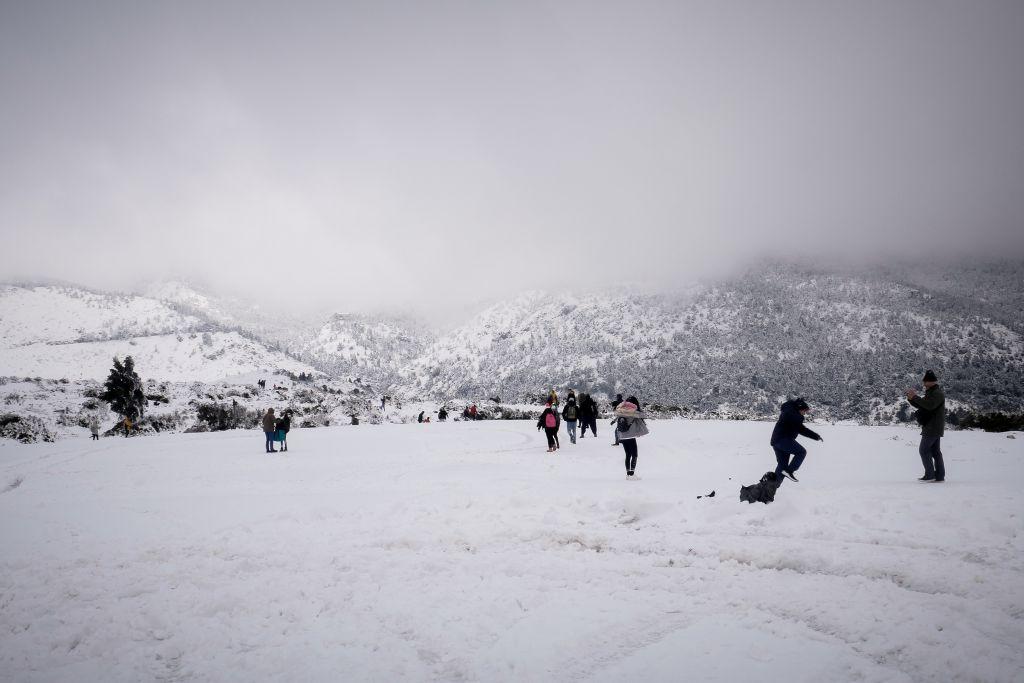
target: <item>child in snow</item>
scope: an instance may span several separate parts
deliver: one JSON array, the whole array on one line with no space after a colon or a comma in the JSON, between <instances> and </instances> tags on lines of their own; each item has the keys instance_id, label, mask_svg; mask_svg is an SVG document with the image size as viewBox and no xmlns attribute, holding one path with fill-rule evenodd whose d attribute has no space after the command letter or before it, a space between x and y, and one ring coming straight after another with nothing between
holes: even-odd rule
<instances>
[{"instance_id":1,"label":"child in snow","mask_svg":"<svg viewBox=\"0 0 1024 683\"><path fill-rule=\"evenodd\" d=\"M776 477L780 482L783 474L795 482L799 481L795 476L795 472L801 465L806 455L806 449L795 440L799 434L817 441L824 441L820 435L804 426L804 420L806 415L810 410L808 405L801 397L782 404L779 418L774 428L770 444L774 451L777 459ZM793 460L789 461L792 454Z\"/></svg>"},{"instance_id":2,"label":"child in snow","mask_svg":"<svg viewBox=\"0 0 1024 683\"><path fill-rule=\"evenodd\" d=\"M616 435L618 442L622 444L625 454L625 466L627 478L632 478L635 472L638 450L637 452L636 438L650 434L646 424L646 414L642 412L638 399L631 395L628 399L618 404L615 409L615 415Z\"/></svg>"},{"instance_id":3,"label":"child in snow","mask_svg":"<svg viewBox=\"0 0 1024 683\"><path fill-rule=\"evenodd\" d=\"M544 429L547 438L548 446L547 452L551 453L556 451L559 447L558 440L559 417L550 400L546 405L545 410L542 412L537 424L538 430Z\"/></svg>"},{"instance_id":4,"label":"child in snow","mask_svg":"<svg viewBox=\"0 0 1024 683\"><path fill-rule=\"evenodd\" d=\"M287 435L290 430L290 425L291 411L285 411L282 418L276 421L276 440L281 443L280 451L285 452L288 450L287 443Z\"/></svg>"},{"instance_id":5,"label":"child in snow","mask_svg":"<svg viewBox=\"0 0 1024 683\"><path fill-rule=\"evenodd\" d=\"M94 416L89 420L89 427L91 434L91 440L99 440L100 423L98 417Z\"/></svg>"}]
</instances>

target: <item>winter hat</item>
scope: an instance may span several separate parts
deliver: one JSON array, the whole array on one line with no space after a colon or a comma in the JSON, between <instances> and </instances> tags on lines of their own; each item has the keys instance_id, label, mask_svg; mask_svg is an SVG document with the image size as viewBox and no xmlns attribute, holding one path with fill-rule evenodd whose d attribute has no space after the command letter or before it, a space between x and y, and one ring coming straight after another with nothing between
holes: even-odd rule
<instances>
[{"instance_id":1,"label":"winter hat","mask_svg":"<svg viewBox=\"0 0 1024 683\"><path fill-rule=\"evenodd\" d=\"M937 377L933 371L929 369L925 373L923 377L922 381L927 382L936 382L938 381Z\"/></svg>"},{"instance_id":2,"label":"winter hat","mask_svg":"<svg viewBox=\"0 0 1024 683\"><path fill-rule=\"evenodd\" d=\"M806 410L810 410L809 406L803 398L797 398L793 406L799 411Z\"/></svg>"}]
</instances>

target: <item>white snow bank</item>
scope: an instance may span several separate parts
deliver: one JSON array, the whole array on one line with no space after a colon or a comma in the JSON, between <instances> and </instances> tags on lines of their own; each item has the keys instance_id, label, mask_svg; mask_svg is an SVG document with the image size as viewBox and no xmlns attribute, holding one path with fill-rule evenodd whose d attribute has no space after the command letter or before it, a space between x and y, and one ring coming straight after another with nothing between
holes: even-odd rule
<instances>
[{"instance_id":1,"label":"white snow bank","mask_svg":"<svg viewBox=\"0 0 1024 683\"><path fill-rule=\"evenodd\" d=\"M1024 547L1021 521L1024 438L957 432L944 438L948 482L920 485L915 433L902 428L821 426L825 444L812 443L798 483L786 482L772 506L740 504L737 491L773 465L766 422L652 422L652 434L639 442L638 482L624 480L621 449L609 448L608 434L568 444L553 457L531 422L382 425L292 431L287 455L266 455L261 432L181 434L136 439L72 440L36 446L0 444L0 677L17 681L256 680L404 680L547 681L575 680L1012 681L1024 679Z\"/></svg>"}]
</instances>

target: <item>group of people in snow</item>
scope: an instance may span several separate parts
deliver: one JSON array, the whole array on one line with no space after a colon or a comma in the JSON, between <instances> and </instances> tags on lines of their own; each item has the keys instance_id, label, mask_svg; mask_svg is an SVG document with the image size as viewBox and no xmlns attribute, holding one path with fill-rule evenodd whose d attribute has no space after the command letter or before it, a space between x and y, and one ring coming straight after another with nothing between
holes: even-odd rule
<instances>
[{"instance_id":1,"label":"group of people in snow","mask_svg":"<svg viewBox=\"0 0 1024 683\"><path fill-rule=\"evenodd\" d=\"M920 395L913 389L907 389L905 395L910 404L918 409L916 417L922 429L919 452L925 472L919 482L944 482L945 470L940 444L944 431L946 414L944 393L933 370L927 370L923 377L924 394ZM781 484L783 477L798 481L796 475L807 454L806 448L797 441L799 435L823 443L823 437L803 424L811 408L804 398L796 398L783 403L769 442L776 459L774 488ZM537 429L545 432L549 454L560 449L559 428L564 419L571 443L576 443L578 425L582 425L583 435L590 425L596 438L597 405L589 395L581 394L578 401L573 389L568 392L565 406L559 414L557 392L552 388L537 423ZM625 468L628 479L634 477L638 455L636 439L649 434L645 414L637 397L632 395L625 399L619 393L611 404L614 411L614 447L621 444L625 452Z\"/></svg>"},{"instance_id":2,"label":"group of people in snow","mask_svg":"<svg viewBox=\"0 0 1024 683\"><path fill-rule=\"evenodd\" d=\"M547 440L549 454L560 449L559 429L563 419L572 444L577 444L577 427L581 428L580 438L585 437L588 427L592 430L593 437L597 436L596 421L599 415L599 409L593 398L588 393L581 393L578 399L574 391L569 389L563 409L559 412L557 408L558 402L557 392L552 388L537 424L538 431L543 429ZM634 395L623 401L620 393L612 403L614 410L614 418L611 423L614 428L615 436L614 446L622 445L625 452L625 466L627 477L632 478L635 473L637 457L636 439L649 433L646 423L646 415L641 409L640 402Z\"/></svg>"},{"instance_id":3,"label":"group of people in snow","mask_svg":"<svg viewBox=\"0 0 1024 683\"><path fill-rule=\"evenodd\" d=\"M292 414L291 410L285 410L280 418L276 418L274 412L274 408L268 408L262 419L262 425L266 440L266 453L275 453L279 451L274 447L274 443L278 441L281 445L280 452L287 452L288 448L287 443L287 435L290 430Z\"/></svg>"}]
</instances>

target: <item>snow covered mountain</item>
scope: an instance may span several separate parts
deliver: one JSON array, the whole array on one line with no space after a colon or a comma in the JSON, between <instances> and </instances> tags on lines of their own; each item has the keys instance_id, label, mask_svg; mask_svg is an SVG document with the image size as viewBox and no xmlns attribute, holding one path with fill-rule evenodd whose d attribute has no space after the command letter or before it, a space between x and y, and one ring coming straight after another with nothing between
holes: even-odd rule
<instances>
[{"instance_id":1,"label":"snow covered mountain","mask_svg":"<svg viewBox=\"0 0 1024 683\"><path fill-rule=\"evenodd\" d=\"M212 382L250 372L283 370L297 374L315 372L314 368L271 348L256 338L224 327L200 316L183 312L166 302L142 296L103 294L77 288L48 286L4 286L0 291L0 375L76 380L105 378L114 356L132 355L144 377L167 381Z\"/></svg>"},{"instance_id":2,"label":"snow covered mountain","mask_svg":"<svg viewBox=\"0 0 1024 683\"><path fill-rule=\"evenodd\" d=\"M346 376L358 376L386 384L390 382L417 357L421 354L432 337L432 333L426 326L408 318L392 317L378 317L349 314L336 314L320 326L304 331L288 344L289 351L330 374Z\"/></svg>"},{"instance_id":3,"label":"snow covered mountain","mask_svg":"<svg viewBox=\"0 0 1024 683\"><path fill-rule=\"evenodd\" d=\"M702 415L771 416L781 398L791 393L811 396L824 413L837 418L888 421L901 404L901 389L917 384L922 370L931 367L940 373L954 404L981 410L1020 410L1024 404L1024 316L1019 305L1024 291L1019 264L999 264L982 267L930 270L836 272L774 265L678 297L612 292L586 295L531 293L488 309L467 324L439 338L400 375L406 392L442 397L495 396L503 400L535 400L547 387L573 387L598 393L635 392L647 400Z\"/></svg>"},{"instance_id":4,"label":"snow covered mountain","mask_svg":"<svg viewBox=\"0 0 1024 683\"><path fill-rule=\"evenodd\" d=\"M337 314L320 321L285 320L246 302L219 298L177 282L151 287L148 296L102 294L72 287L7 286L0 289L0 376L102 379L113 355L134 355L142 376L166 381L217 381L252 372L320 373L345 380L359 378L375 391L393 393L409 402L498 399L503 403L534 403L546 389L572 387L602 396L634 391L646 401L692 415L767 417L786 394L805 394L825 416L886 422L906 416L900 390L917 382L923 369L935 368L947 388L951 405L982 412L1024 410L1024 263L864 269L841 271L771 264L722 281L672 295L619 289L582 294L529 292L491 306L455 328L440 333L409 317Z\"/></svg>"}]
</instances>

